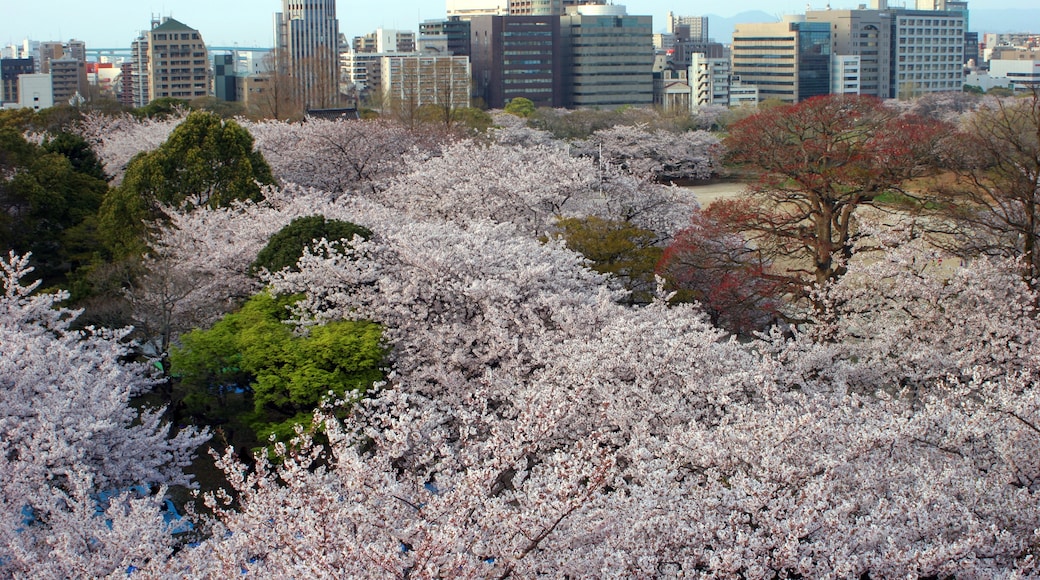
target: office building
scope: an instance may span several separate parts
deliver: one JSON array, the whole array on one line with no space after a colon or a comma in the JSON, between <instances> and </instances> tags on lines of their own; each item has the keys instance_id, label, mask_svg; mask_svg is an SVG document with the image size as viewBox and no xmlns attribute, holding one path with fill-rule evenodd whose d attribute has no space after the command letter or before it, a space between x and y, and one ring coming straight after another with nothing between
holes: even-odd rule
<instances>
[{"instance_id":1,"label":"office building","mask_svg":"<svg viewBox=\"0 0 1040 580\"><path fill-rule=\"evenodd\" d=\"M0 59L0 103L19 103L18 86L18 79L20 75L33 74L35 71L34 59L30 58L6 58Z\"/></svg>"},{"instance_id":2,"label":"office building","mask_svg":"<svg viewBox=\"0 0 1040 580\"><path fill-rule=\"evenodd\" d=\"M893 92L891 81L891 71L893 63L892 12L865 10L840 10L810 11L806 13L806 20L810 22L825 22L831 26L833 52L839 55L858 56L860 60L860 94L889 99Z\"/></svg>"},{"instance_id":3,"label":"office building","mask_svg":"<svg viewBox=\"0 0 1040 580\"><path fill-rule=\"evenodd\" d=\"M471 53L474 94L483 99L486 106L493 108L502 108L513 98L522 97L530 99L538 107L564 107L563 67L564 57L559 16L490 16L484 15L471 18Z\"/></svg>"},{"instance_id":4,"label":"office building","mask_svg":"<svg viewBox=\"0 0 1040 580\"><path fill-rule=\"evenodd\" d=\"M295 101L306 109L329 108L339 104L339 30L336 12L335 0L283 0L283 11L275 14L275 31L278 65L290 83Z\"/></svg>"},{"instance_id":5,"label":"office building","mask_svg":"<svg viewBox=\"0 0 1040 580\"><path fill-rule=\"evenodd\" d=\"M418 50L423 53L433 53L459 56L463 55L467 56L471 54L471 41L470 37L471 23L458 17L454 17L441 20L429 20L421 23Z\"/></svg>"},{"instance_id":6,"label":"office building","mask_svg":"<svg viewBox=\"0 0 1040 580\"><path fill-rule=\"evenodd\" d=\"M468 56L411 55L405 56L388 55L382 57L381 74L381 86L385 106L390 108L403 118L409 118L421 107L432 105L448 110L468 107L470 103L470 88L471 70Z\"/></svg>"},{"instance_id":7,"label":"office building","mask_svg":"<svg viewBox=\"0 0 1040 580\"><path fill-rule=\"evenodd\" d=\"M828 94L831 87L831 42L830 25L824 22L811 22L792 18L779 23L757 24L738 24L735 29L732 47L732 73L740 77L743 83L757 85L761 100L776 99L786 103L796 103L815 96Z\"/></svg>"},{"instance_id":8,"label":"office building","mask_svg":"<svg viewBox=\"0 0 1040 580\"><path fill-rule=\"evenodd\" d=\"M964 42L967 23L967 13L959 10L933 11L909 10L894 10L892 14L894 46L890 76L891 88L890 97L910 98L933 92L962 91L964 83ZM964 3L945 2L946 5L959 5Z\"/></svg>"},{"instance_id":9,"label":"office building","mask_svg":"<svg viewBox=\"0 0 1040 580\"><path fill-rule=\"evenodd\" d=\"M565 93L564 106L571 108L596 108L611 109L626 105L647 106L653 104L653 71L654 59L652 17L628 15L623 5L585 5L568 9L568 14L560 18L560 27L565 56L563 69Z\"/></svg>"}]
</instances>

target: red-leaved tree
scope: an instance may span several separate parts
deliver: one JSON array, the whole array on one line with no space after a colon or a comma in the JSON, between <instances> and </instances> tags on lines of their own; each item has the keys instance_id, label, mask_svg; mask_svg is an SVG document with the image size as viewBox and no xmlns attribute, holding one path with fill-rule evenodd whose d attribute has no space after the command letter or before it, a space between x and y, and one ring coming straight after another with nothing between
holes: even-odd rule
<instances>
[{"instance_id":1,"label":"red-leaved tree","mask_svg":"<svg viewBox=\"0 0 1040 580\"><path fill-rule=\"evenodd\" d=\"M852 255L857 228L856 215L864 207L877 206L882 195L902 191L907 181L934 168L934 153L946 126L936 121L894 112L872 97L833 95L811 99L798 104L767 109L734 125L725 143L730 161L760 175L748 190L748 199L735 202L747 204L743 211L732 213L743 216L741 222L733 224L770 261L782 267L781 274L798 288L839 278Z\"/></svg>"},{"instance_id":2,"label":"red-leaved tree","mask_svg":"<svg viewBox=\"0 0 1040 580\"><path fill-rule=\"evenodd\" d=\"M714 324L735 333L744 334L763 329L776 319L779 296L782 292L782 281L767 275L768 263L763 261L761 253L749 247L742 236L728 231L725 224L740 221L732 212L739 204L715 204L693 214L690 226L676 234L671 244L665 249L657 268L657 274L665 279L668 289L675 292L675 300L698 302Z\"/></svg>"}]
</instances>

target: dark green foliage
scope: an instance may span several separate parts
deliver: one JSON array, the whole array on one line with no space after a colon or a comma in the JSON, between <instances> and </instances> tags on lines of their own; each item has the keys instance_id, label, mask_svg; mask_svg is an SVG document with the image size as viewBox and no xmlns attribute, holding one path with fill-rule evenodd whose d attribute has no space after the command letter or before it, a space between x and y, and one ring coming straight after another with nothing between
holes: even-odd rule
<instances>
[{"instance_id":1,"label":"dark green foliage","mask_svg":"<svg viewBox=\"0 0 1040 580\"><path fill-rule=\"evenodd\" d=\"M165 221L164 205L188 210L203 206L212 208L229 206L236 201L247 200L260 201L263 197L262 186L275 183L271 171L261 154L253 148L253 140L248 131L233 121L225 121L213 113L193 112L172 133L166 142L153 152L140 154L131 161L121 185L110 192L100 213L99 227L107 248L117 258L142 253L147 246L149 224Z\"/></svg>"},{"instance_id":2,"label":"dark green foliage","mask_svg":"<svg viewBox=\"0 0 1040 580\"><path fill-rule=\"evenodd\" d=\"M664 250L656 245L658 238L653 232L623 221L606 220L595 216L581 218L568 218L557 221L557 227L568 248L580 253L591 261L590 267L601 273L613 275L630 292L629 299L632 303L643 304L651 302L656 287L655 268Z\"/></svg>"},{"instance_id":3,"label":"dark green foliage","mask_svg":"<svg viewBox=\"0 0 1040 580\"><path fill-rule=\"evenodd\" d=\"M100 167L92 151L82 139L60 135L40 147L26 141L19 129L8 125L0 127L0 251L14 250L19 253L33 252L34 266L47 283L58 282L63 276L90 257L98 247L93 227L95 215L108 188L104 179L98 176Z\"/></svg>"},{"instance_id":4,"label":"dark green foliage","mask_svg":"<svg viewBox=\"0 0 1040 580\"><path fill-rule=\"evenodd\" d=\"M170 117L179 110L185 110L190 108L188 101L169 97L164 97L150 101L146 106L135 109L131 112L137 117L142 118L153 118L164 119Z\"/></svg>"},{"instance_id":5,"label":"dark green foliage","mask_svg":"<svg viewBox=\"0 0 1040 580\"><path fill-rule=\"evenodd\" d=\"M356 235L366 240L371 238L372 232L366 228L352 223L338 220L326 220L322 214L297 218L274 235L260 252L252 266L254 272L264 268L274 273L285 268L295 269L297 261L303 254L305 248L312 246L315 240L325 239L331 241L350 240Z\"/></svg>"},{"instance_id":6,"label":"dark green foliage","mask_svg":"<svg viewBox=\"0 0 1040 580\"><path fill-rule=\"evenodd\" d=\"M107 181L107 177L104 172L102 164L88 142L78 135L63 132L45 140L42 146L44 151L63 155L70 161L73 167L77 172Z\"/></svg>"},{"instance_id":7,"label":"dark green foliage","mask_svg":"<svg viewBox=\"0 0 1040 580\"><path fill-rule=\"evenodd\" d=\"M377 324L365 321L338 321L311 328L306 337L294 334L293 327L285 322L289 315L289 307L297 298L262 293L253 297L237 312L227 315L208 330L196 330L182 336L182 346L171 352L172 373L179 378L185 409L203 423L212 424L234 420L229 414L235 397L251 397L254 409L249 417L237 417L254 430L261 443L271 434L288 434L296 423L310 424L310 413L328 396L340 397L363 393L369 386L383 378L382 368L385 352L380 344L381 330Z\"/></svg>"}]
</instances>

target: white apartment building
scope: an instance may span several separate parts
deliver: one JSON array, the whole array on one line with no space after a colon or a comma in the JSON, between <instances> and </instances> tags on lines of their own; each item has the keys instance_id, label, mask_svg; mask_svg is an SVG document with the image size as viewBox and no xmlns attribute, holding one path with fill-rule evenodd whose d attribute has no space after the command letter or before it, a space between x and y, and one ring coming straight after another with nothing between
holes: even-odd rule
<instances>
[{"instance_id":1,"label":"white apartment building","mask_svg":"<svg viewBox=\"0 0 1040 580\"><path fill-rule=\"evenodd\" d=\"M32 109L37 111L54 106L52 79L50 73L38 73L34 74L23 74L18 77L19 97L19 107Z\"/></svg>"},{"instance_id":2,"label":"white apartment building","mask_svg":"<svg viewBox=\"0 0 1040 580\"><path fill-rule=\"evenodd\" d=\"M836 54L832 55L831 80L831 94L861 94L861 57L857 55L840 55Z\"/></svg>"},{"instance_id":3,"label":"white apartment building","mask_svg":"<svg viewBox=\"0 0 1040 580\"><path fill-rule=\"evenodd\" d=\"M726 58L707 58L704 53L693 53L691 57L691 64L689 68L688 77L692 92L691 107L695 109L702 106L715 105L728 106L730 99L730 87L731 67L730 60Z\"/></svg>"}]
</instances>

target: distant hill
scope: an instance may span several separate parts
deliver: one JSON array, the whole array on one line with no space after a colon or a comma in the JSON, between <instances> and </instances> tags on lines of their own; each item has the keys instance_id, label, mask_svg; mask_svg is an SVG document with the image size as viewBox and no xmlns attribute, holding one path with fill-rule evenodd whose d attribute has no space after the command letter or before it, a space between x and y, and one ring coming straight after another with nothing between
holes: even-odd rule
<instances>
[{"instance_id":1,"label":"distant hill","mask_svg":"<svg viewBox=\"0 0 1040 580\"><path fill-rule=\"evenodd\" d=\"M776 22L780 20L779 15L775 14L771 14L763 11L746 11L727 18L712 14L707 15L709 22L709 36L718 42L728 44L732 42L732 35L735 24L754 23Z\"/></svg>"},{"instance_id":2,"label":"distant hill","mask_svg":"<svg viewBox=\"0 0 1040 580\"><path fill-rule=\"evenodd\" d=\"M1034 9L969 9L969 30L983 33L1032 32L1040 35L1040 8ZM709 30L712 25L709 21Z\"/></svg>"},{"instance_id":3,"label":"distant hill","mask_svg":"<svg viewBox=\"0 0 1040 580\"><path fill-rule=\"evenodd\" d=\"M982 33L1032 32L1040 35L1040 8L1030 9L969 9L970 30ZM721 43L728 44L732 42L732 32L736 24L743 23L776 22L780 20L780 14L772 14L762 11L747 11L728 18L712 14L707 15L709 19L709 32L711 37Z\"/></svg>"}]
</instances>

